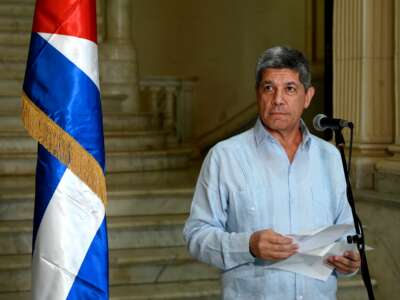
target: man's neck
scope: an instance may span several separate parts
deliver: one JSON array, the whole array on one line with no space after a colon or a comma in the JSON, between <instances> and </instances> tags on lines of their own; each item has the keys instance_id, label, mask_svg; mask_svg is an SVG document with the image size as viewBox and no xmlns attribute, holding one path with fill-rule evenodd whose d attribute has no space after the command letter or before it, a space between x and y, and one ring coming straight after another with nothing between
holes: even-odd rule
<instances>
[{"instance_id":1,"label":"man's neck","mask_svg":"<svg viewBox=\"0 0 400 300\"><path fill-rule=\"evenodd\" d=\"M284 149L287 155L290 162L292 162L294 158L296 152L303 139L303 135L301 130L300 127L300 122L298 125L293 128L289 130L281 131L276 130L272 130L269 128L265 127L268 131L281 145Z\"/></svg>"}]
</instances>

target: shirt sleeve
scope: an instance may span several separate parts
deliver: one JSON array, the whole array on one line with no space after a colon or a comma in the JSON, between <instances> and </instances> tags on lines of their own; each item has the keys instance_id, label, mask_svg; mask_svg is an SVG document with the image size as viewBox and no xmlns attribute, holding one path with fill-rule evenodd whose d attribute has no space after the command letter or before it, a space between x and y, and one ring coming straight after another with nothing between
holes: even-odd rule
<instances>
[{"instance_id":1,"label":"shirt sleeve","mask_svg":"<svg viewBox=\"0 0 400 300\"><path fill-rule=\"evenodd\" d=\"M223 270L227 270L242 264L254 262L255 258L251 254L249 250L249 242L252 232L228 232L226 228L228 200L228 194L221 179L221 174L220 163L214 150L211 150L204 162L196 185L189 218L186 222L183 232L189 253L194 257L203 262L211 265Z\"/></svg>"}]
</instances>

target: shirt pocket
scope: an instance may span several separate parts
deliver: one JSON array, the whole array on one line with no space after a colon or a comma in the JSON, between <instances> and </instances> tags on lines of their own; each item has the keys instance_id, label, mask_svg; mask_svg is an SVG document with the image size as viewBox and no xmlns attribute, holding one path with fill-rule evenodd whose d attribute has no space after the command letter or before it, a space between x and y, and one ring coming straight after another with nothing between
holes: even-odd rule
<instances>
[{"instance_id":1,"label":"shirt pocket","mask_svg":"<svg viewBox=\"0 0 400 300\"><path fill-rule=\"evenodd\" d=\"M257 226L257 203L255 197L256 190L245 189L247 190L232 191L230 192L229 199L228 227L228 230L232 232L253 232Z\"/></svg>"}]
</instances>

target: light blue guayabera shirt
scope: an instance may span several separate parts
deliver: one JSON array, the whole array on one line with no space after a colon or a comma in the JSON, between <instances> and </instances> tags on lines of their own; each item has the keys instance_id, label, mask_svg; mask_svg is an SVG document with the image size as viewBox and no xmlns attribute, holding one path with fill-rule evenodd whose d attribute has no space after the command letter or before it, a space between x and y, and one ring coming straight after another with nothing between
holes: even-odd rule
<instances>
[{"instance_id":1,"label":"light blue guayabera shirt","mask_svg":"<svg viewBox=\"0 0 400 300\"><path fill-rule=\"evenodd\" d=\"M298 299L311 300L336 299L337 282L335 271L326 282L293 273L264 267L268 262L256 259L249 253L249 238L253 232L263 229L272 229L282 234L299 233L333 224L352 223L351 211L346 196L346 186L339 152L334 146L310 134L303 122L301 126L303 139L291 164L281 144L263 127L259 119L254 128L219 143L210 150L203 164L196 187L189 218L184 228L184 235L190 254L200 260L222 270L223 299L246 300L274 299L285 300Z\"/></svg>"}]
</instances>

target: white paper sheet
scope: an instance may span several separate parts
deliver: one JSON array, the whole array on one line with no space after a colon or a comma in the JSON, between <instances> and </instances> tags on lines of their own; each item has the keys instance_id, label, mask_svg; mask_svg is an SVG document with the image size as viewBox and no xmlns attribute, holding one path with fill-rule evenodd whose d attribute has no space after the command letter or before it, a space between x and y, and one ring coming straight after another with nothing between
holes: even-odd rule
<instances>
[{"instance_id":1,"label":"white paper sheet","mask_svg":"<svg viewBox=\"0 0 400 300\"><path fill-rule=\"evenodd\" d=\"M341 224L337 225L334 225L323 227L312 232L308 233L293 235L287 235L292 238L293 238L295 242L299 245L298 253L307 253L311 250L326 246L338 240L348 234L353 230L354 226L347 224Z\"/></svg>"},{"instance_id":2,"label":"white paper sheet","mask_svg":"<svg viewBox=\"0 0 400 300\"><path fill-rule=\"evenodd\" d=\"M284 260L266 266L266 268L275 268L293 272L321 280L326 281L334 268L325 262L329 256L341 255L346 251L356 251L356 244L348 244L346 240L340 240L341 238L345 238L347 234L352 233L353 225L343 224L340 225L333 225L328 227L324 227L309 233L293 235L289 235L299 246L298 253Z\"/></svg>"}]
</instances>

